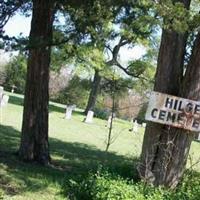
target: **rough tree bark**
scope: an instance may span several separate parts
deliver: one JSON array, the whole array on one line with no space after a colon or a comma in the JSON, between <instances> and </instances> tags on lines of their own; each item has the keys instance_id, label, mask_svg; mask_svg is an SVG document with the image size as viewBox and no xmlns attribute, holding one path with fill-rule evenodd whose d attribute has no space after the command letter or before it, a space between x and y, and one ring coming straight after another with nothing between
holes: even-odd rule
<instances>
[{"instance_id":1,"label":"rough tree bark","mask_svg":"<svg viewBox=\"0 0 200 200\"><path fill-rule=\"evenodd\" d=\"M50 160L49 150L48 135L48 120L49 82L49 76L50 54L51 50L50 43L52 39L52 30L54 14L53 7L53 0L33 0L33 12L32 16L31 29L29 38L30 42L29 47L30 48L29 53L28 63L27 78L25 94L22 130L21 142L19 151L19 155L22 160L27 161L36 161L42 164L48 164Z\"/></svg>"},{"instance_id":2,"label":"rough tree bark","mask_svg":"<svg viewBox=\"0 0 200 200\"><path fill-rule=\"evenodd\" d=\"M138 167L140 177L146 181L155 185L162 185L173 188L176 187L182 176L184 171L189 150L193 136L193 134L181 129L174 128L169 126L152 123L148 123L145 132L142 150L141 158L141 162ZM193 94L189 96L186 90L181 91L182 86L183 70L183 66L186 43L187 38L187 34L177 33L174 31L163 30L162 38L161 43L158 60L158 64L155 83L154 90L160 92L178 96L181 96L192 99L195 99ZM190 4L190 0L180 0L185 6L188 10ZM188 70L191 68L190 64L186 74L189 74ZM189 85L189 90L190 90L192 85ZM191 80L189 84L192 84ZM193 60L194 54L192 58Z\"/></svg>"},{"instance_id":3,"label":"rough tree bark","mask_svg":"<svg viewBox=\"0 0 200 200\"><path fill-rule=\"evenodd\" d=\"M99 72L100 71L96 70L95 71L94 79L92 85L92 89L91 89L87 105L85 110L84 113L84 114L88 115L87 114L89 110L93 110L95 106L98 93L99 87L100 87L101 77L99 74Z\"/></svg>"}]
</instances>

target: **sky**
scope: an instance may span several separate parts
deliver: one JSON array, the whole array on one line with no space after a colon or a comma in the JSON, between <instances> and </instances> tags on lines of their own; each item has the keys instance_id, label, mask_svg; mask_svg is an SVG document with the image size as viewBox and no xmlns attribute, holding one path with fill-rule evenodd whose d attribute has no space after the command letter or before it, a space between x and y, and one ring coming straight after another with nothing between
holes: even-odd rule
<instances>
[{"instance_id":1,"label":"sky","mask_svg":"<svg viewBox=\"0 0 200 200\"><path fill-rule=\"evenodd\" d=\"M31 19L30 17L28 18L22 16L18 14L16 15L10 19L6 25L5 25L4 29L7 35L8 34L10 36L16 36L20 34L21 32L24 36L28 36L30 31L30 27Z\"/></svg>"},{"instance_id":2,"label":"sky","mask_svg":"<svg viewBox=\"0 0 200 200\"><path fill-rule=\"evenodd\" d=\"M28 36L30 31L31 17L29 17L27 18L18 14L16 15L10 19L4 28L6 34L7 34L10 36L18 36L21 32L23 35L24 36ZM143 55L145 54L145 48L141 46L135 46L135 47L131 49L126 47L122 47L120 50L120 59L122 63L126 64L129 60L138 59Z\"/></svg>"}]
</instances>

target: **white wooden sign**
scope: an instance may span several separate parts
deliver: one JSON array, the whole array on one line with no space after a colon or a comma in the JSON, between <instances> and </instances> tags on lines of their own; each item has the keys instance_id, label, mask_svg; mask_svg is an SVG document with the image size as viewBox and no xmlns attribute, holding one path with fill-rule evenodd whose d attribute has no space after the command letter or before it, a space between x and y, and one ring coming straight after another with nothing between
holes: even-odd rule
<instances>
[{"instance_id":1,"label":"white wooden sign","mask_svg":"<svg viewBox=\"0 0 200 200\"><path fill-rule=\"evenodd\" d=\"M148 107L145 118L146 120L155 122L163 124L170 125L175 127L182 128L192 131L200 132L200 102L190 100L166 94L156 92L152 92L150 98Z\"/></svg>"}]
</instances>

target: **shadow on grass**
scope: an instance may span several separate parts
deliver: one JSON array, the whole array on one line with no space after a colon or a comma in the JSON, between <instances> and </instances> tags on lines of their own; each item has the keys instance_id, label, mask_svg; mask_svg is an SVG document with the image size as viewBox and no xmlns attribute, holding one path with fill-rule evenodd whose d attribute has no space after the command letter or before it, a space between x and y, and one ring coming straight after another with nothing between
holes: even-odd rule
<instances>
[{"instance_id":1,"label":"shadow on grass","mask_svg":"<svg viewBox=\"0 0 200 200\"><path fill-rule=\"evenodd\" d=\"M50 185L54 184L59 187L61 192L65 182L78 176L84 177L88 175L88 173L96 173L100 165L101 166L113 174L119 175L126 178L135 178L136 176L135 165L137 161L136 159L132 159L112 153L107 153L96 148L95 147L80 143L68 143L54 138L50 138L50 144L52 159L52 165L45 167L32 163L25 163L20 161L14 153L17 151L20 140L20 132L9 126L0 126L0 188L4 190L8 195L23 194L23 192L27 192L42 191Z\"/></svg>"},{"instance_id":2,"label":"shadow on grass","mask_svg":"<svg viewBox=\"0 0 200 200\"><path fill-rule=\"evenodd\" d=\"M200 143L200 140L198 139L193 140L197 143Z\"/></svg>"},{"instance_id":3,"label":"shadow on grass","mask_svg":"<svg viewBox=\"0 0 200 200\"><path fill-rule=\"evenodd\" d=\"M67 109L63 107L52 103L49 103L49 112L57 112L65 114L66 110ZM82 111L74 110L73 111L73 115L83 115L84 117L84 113Z\"/></svg>"},{"instance_id":4,"label":"shadow on grass","mask_svg":"<svg viewBox=\"0 0 200 200\"><path fill-rule=\"evenodd\" d=\"M49 112L56 112L65 113L65 108L60 106L54 105L56 104L49 103Z\"/></svg>"},{"instance_id":5,"label":"shadow on grass","mask_svg":"<svg viewBox=\"0 0 200 200\"><path fill-rule=\"evenodd\" d=\"M9 95L9 103L11 104L20 105L18 106L23 106L24 99L22 97L12 96Z\"/></svg>"},{"instance_id":6,"label":"shadow on grass","mask_svg":"<svg viewBox=\"0 0 200 200\"><path fill-rule=\"evenodd\" d=\"M49 112L57 112L65 114L66 109L62 106L60 106L55 103L50 102L49 105ZM14 96L10 95L9 99L9 103L12 104L16 105L23 106L24 99L22 97ZM83 115L84 117L84 113L81 111L75 110L74 112L73 110L73 115Z\"/></svg>"}]
</instances>

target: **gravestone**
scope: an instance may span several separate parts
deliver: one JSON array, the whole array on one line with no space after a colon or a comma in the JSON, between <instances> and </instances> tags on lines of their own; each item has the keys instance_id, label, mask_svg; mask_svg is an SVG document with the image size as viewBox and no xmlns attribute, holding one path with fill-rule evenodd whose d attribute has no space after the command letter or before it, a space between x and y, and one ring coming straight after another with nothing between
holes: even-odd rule
<instances>
[{"instance_id":1,"label":"gravestone","mask_svg":"<svg viewBox=\"0 0 200 200\"><path fill-rule=\"evenodd\" d=\"M200 134L199 132L197 139L199 142L200 140Z\"/></svg>"},{"instance_id":2,"label":"gravestone","mask_svg":"<svg viewBox=\"0 0 200 200\"><path fill-rule=\"evenodd\" d=\"M9 96L7 95L3 95L0 105L2 106L0 107L4 107L7 106L9 100Z\"/></svg>"},{"instance_id":3,"label":"gravestone","mask_svg":"<svg viewBox=\"0 0 200 200\"><path fill-rule=\"evenodd\" d=\"M75 110L76 109L76 105L74 104L70 106L73 108L71 109Z\"/></svg>"},{"instance_id":4,"label":"gravestone","mask_svg":"<svg viewBox=\"0 0 200 200\"><path fill-rule=\"evenodd\" d=\"M110 115L107 122L107 127L110 127L112 118L112 116Z\"/></svg>"},{"instance_id":5,"label":"gravestone","mask_svg":"<svg viewBox=\"0 0 200 200\"><path fill-rule=\"evenodd\" d=\"M17 87L14 85L12 85L11 92L11 93L15 93L14 92Z\"/></svg>"},{"instance_id":6,"label":"gravestone","mask_svg":"<svg viewBox=\"0 0 200 200\"><path fill-rule=\"evenodd\" d=\"M66 106L66 110L65 119L71 119L73 108L73 106Z\"/></svg>"},{"instance_id":7,"label":"gravestone","mask_svg":"<svg viewBox=\"0 0 200 200\"><path fill-rule=\"evenodd\" d=\"M72 113L72 111L76 109L76 105L74 104L72 105L66 106L65 120L66 119L71 119Z\"/></svg>"},{"instance_id":8,"label":"gravestone","mask_svg":"<svg viewBox=\"0 0 200 200\"><path fill-rule=\"evenodd\" d=\"M138 124L136 119L133 124L133 132L136 133L138 132Z\"/></svg>"},{"instance_id":9,"label":"gravestone","mask_svg":"<svg viewBox=\"0 0 200 200\"><path fill-rule=\"evenodd\" d=\"M94 112L92 111L88 111L87 116L85 120L86 123L92 123L93 121Z\"/></svg>"},{"instance_id":10,"label":"gravestone","mask_svg":"<svg viewBox=\"0 0 200 200\"><path fill-rule=\"evenodd\" d=\"M146 123L142 123L142 127L146 128L144 127L146 127Z\"/></svg>"},{"instance_id":11,"label":"gravestone","mask_svg":"<svg viewBox=\"0 0 200 200\"><path fill-rule=\"evenodd\" d=\"M0 103L3 97L3 93L4 89L1 85L0 88Z\"/></svg>"}]
</instances>

